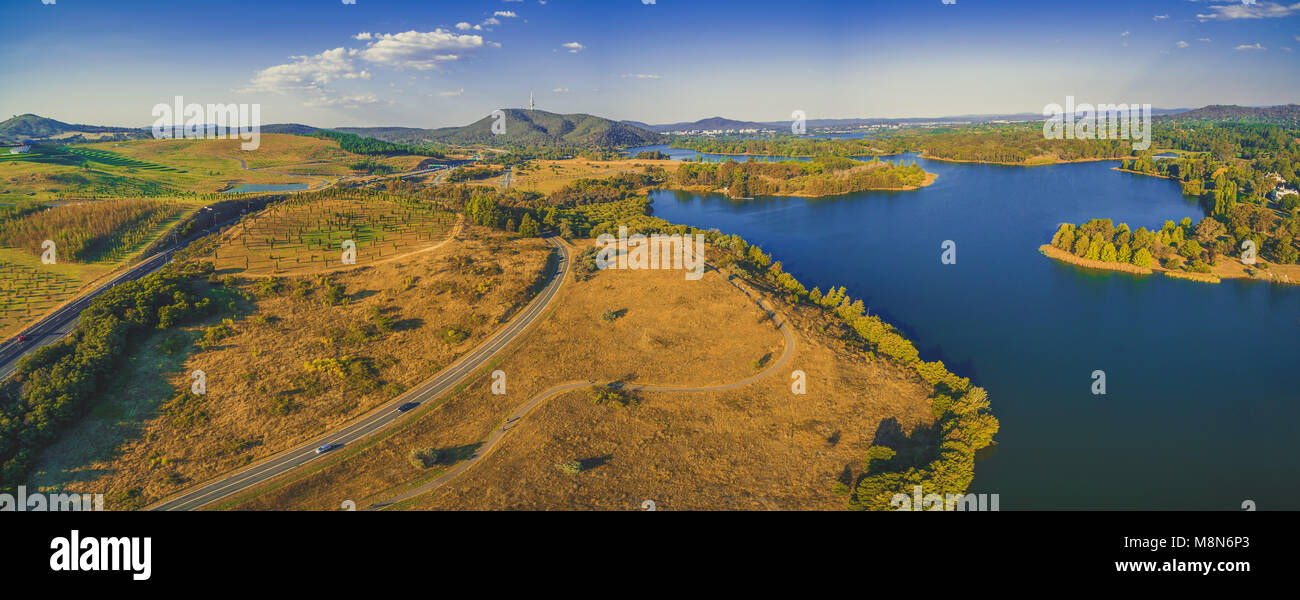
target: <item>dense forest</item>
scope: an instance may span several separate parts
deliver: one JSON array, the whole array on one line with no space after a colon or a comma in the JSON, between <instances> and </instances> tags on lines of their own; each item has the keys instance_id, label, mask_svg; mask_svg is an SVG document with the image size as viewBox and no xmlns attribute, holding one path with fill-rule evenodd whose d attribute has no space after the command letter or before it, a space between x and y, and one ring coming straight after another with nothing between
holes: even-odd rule
<instances>
[{"instance_id":1,"label":"dense forest","mask_svg":"<svg viewBox=\"0 0 1300 600\"><path fill-rule=\"evenodd\" d=\"M871 155L879 153L872 149L872 140L854 139L848 140L787 136L779 136L765 139L757 139L742 137L676 137L671 143L672 148L688 149L707 154L742 155L742 154L763 156L782 157L833 156L847 157Z\"/></svg>"},{"instance_id":2,"label":"dense forest","mask_svg":"<svg viewBox=\"0 0 1300 600\"><path fill-rule=\"evenodd\" d=\"M923 151L926 156L950 160L989 162L1016 164L1118 158L1131 156L1133 140L1049 139L1044 138L1042 123L968 126L957 128L942 128L906 131L875 142L887 153L893 154L905 151Z\"/></svg>"},{"instance_id":3,"label":"dense forest","mask_svg":"<svg viewBox=\"0 0 1300 600\"><path fill-rule=\"evenodd\" d=\"M337 141L342 150L356 154L371 155L414 155L440 158L445 155L441 150L430 147L420 147L404 144L400 144L352 134L328 130L318 130L312 136Z\"/></svg>"},{"instance_id":4,"label":"dense forest","mask_svg":"<svg viewBox=\"0 0 1300 600\"><path fill-rule=\"evenodd\" d=\"M927 174L918 166L877 160L862 162L842 157L824 156L807 162L797 161L767 162L759 161L711 163L686 163L678 167L671 180L673 184L684 186L707 186L711 188L724 188L731 198L743 198L758 195L792 194L796 195L821 196L877 189L908 189L924 184Z\"/></svg>"},{"instance_id":5,"label":"dense forest","mask_svg":"<svg viewBox=\"0 0 1300 600\"><path fill-rule=\"evenodd\" d=\"M1286 192L1300 187L1300 131L1265 124L1228 122L1224 123L1195 122L1190 124L1173 123L1157 128L1155 138L1159 146L1182 151L1176 158L1158 158L1149 151L1122 162L1121 168L1128 171L1169 178L1178 182L1184 194L1198 198L1208 217L1196 226L1198 245L1207 246L1203 260L1211 264L1222 254L1240 255L1242 242L1249 238L1254 241L1261 257L1275 262L1289 264L1297 262L1296 238L1300 236L1300 194Z\"/></svg>"},{"instance_id":6,"label":"dense forest","mask_svg":"<svg viewBox=\"0 0 1300 600\"><path fill-rule=\"evenodd\" d=\"M1254 242L1259 258L1281 264L1295 264L1300 253L1296 248L1295 239L1300 233L1300 218L1294 216L1282 221L1269 211L1256 206L1238 205L1224 214L1207 216L1194 226L1188 218L1177 224L1167 220L1159 230L1150 231L1140 226L1135 232L1126 224L1114 225L1110 219L1095 219L1080 225L1062 224L1052 238L1051 246L1085 259L1132 264L1141 267L1160 267L1208 274L1225 256L1237 257L1241 255L1243 242L1250 239Z\"/></svg>"},{"instance_id":7,"label":"dense forest","mask_svg":"<svg viewBox=\"0 0 1300 600\"><path fill-rule=\"evenodd\" d=\"M41 254L44 240L55 241L58 260L89 262L110 255L117 259L127 250L144 242L152 230L174 217L181 209L177 205L157 200L141 199L118 199L65 204L37 212L29 205L0 213L0 245L20 248L37 255ZM13 218L17 214L24 218Z\"/></svg>"}]
</instances>

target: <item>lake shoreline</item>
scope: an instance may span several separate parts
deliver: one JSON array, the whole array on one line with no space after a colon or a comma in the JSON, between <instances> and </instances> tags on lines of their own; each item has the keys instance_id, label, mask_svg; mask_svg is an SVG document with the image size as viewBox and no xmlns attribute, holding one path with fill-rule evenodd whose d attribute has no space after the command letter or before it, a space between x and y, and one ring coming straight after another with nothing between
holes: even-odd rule
<instances>
[{"instance_id":1,"label":"lake shoreline","mask_svg":"<svg viewBox=\"0 0 1300 600\"><path fill-rule=\"evenodd\" d=\"M1282 272L1278 278L1273 272L1257 268L1256 273L1267 273L1268 276L1251 275L1243 271L1239 273L1222 268L1210 273L1189 272L1157 266L1142 267L1128 263L1110 262L1083 258L1045 243L1039 247L1040 253L1051 259L1081 267L1099 270L1113 271L1145 276L1160 273L1168 277L1208 283L1221 283L1224 279L1261 281L1283 285L1300 285L1300 278L1292 279L1288 273ZM1293 265L1282 265L1288 267Z\"/></svg>"},{"instance_id":2,"label":"lake shoreline","mask_svg":"<svg viewBox=\"0 0 1300 600\"><path fill-rule=\"evenodd\" d=\"M932 156L925 153L921 153L917 156L921 158L943 162L977 164L989 164L1007 166L1029 167L1107 161L1121 161L1127 159L1137 159L1133 156L1064 160L1057 159L1052 162L1031 163L1025 162L1016 162L973 160L955 159Z\"/></svg>"},{"instance_id":3,"label":"lake shoreline","mask_svg":"<svg viewBox=\"0 0 1300 600\"><path fill-rule=\"evenodd\" d=\"M827 194L810 194L802 192L794 192L771 194L766 195L773 197L794 197L812 199L846 195L865 192L882 191L915 191L933 184L938 179L938 174L927 172L925 180L921 184L914 186L908 186L884 188L872 188ZM673 187L663 186L656 188L668 191L679 191L695 193L707 193L725 195L725 191L720 188L714 188L704 185L697 185L693 186L677 186ZM754 196L735 198L727 197L732 200L754 200Z\"/></svg>"}]
</instances>

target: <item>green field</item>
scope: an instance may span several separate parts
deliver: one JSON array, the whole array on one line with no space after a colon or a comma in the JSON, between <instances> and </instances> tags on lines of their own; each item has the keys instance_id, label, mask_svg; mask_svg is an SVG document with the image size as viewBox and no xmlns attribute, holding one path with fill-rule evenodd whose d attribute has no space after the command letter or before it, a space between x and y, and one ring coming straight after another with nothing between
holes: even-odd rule
<instances>
[{"instance_id":1,"label":"green field","mask_svg":"<svg viewBox=\"0 0 1300 600\"><path fill-rule=\"evenodd\" d=\"M28 153L0 155L0 162L29 162L73 166L85 166L89 163L151 171L184 173L185 171L153 163L132 159L106 150L37 144Z\"/></svg>"}]
</instances>

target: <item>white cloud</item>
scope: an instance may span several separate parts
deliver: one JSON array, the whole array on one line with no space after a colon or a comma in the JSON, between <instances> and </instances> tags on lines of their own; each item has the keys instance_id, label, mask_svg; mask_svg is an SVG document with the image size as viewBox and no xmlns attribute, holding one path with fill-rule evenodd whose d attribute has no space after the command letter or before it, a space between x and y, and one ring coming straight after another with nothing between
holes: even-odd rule
<instances>
[{"instance_id":1,"label":"white cloud","mask_svg":"<svg viewBox=\"0 0 1300 600\"><path fill-rule=\"evenodd\" d=\"M1179 40L1175 45L1179 48L1187 48L1190 44L1184 41Z\"/></svg>"},{"instance_id":2,"label":"white cloud","mask_svg":"<svg viewBox=\"0 0 1300 600\"><path fill-rule=\"evenodd\" d=\"M357 51L340 47L311 56L292 56L295 62L272 66L257 72L243 91L283 92L298 90L320 90L325 85L337 79L368 79L371 75L363 70L357 71L354 60Z\"/></svg>"},{"instance_id":3,"label":"white cloud","mask_svg":"<svg viewBox=\"0 0 1300 600\"><path fill-rule=\"evenodd\" d=\"M460 22L455 25L456 29L463 31L466 30L471 29L472 26L467 22Z\"/></svg>"},{"instance_id":4,"label":"white cloud","mask_svg":"<svg viewBox=\"0 0 1300 600\"><path fill-rule=\"evenodd\" d=\"M314 107L332 107L357 108L381 103L378 97L373 94L361 94L357 95L332 96L326 95L305 101L303 105Z\"/></svg>"},{"instance_id":5,"label":"white cloud","mask_svg":"<svg viewBox=\"0 0 1300 600\"><path fill-rule=\"evenodd\" d=\"M439 29L430 32L409 31L395 34L378 34L366 49L359 51L359 56L366 61L383 64L399 68L411 68L419 70L428 70L436 67L438 63L457 60L462 56L452 51L462 51L480 48L485 44L480 35L458 34Z\"/></svg>"},{"instance_id":6,"label":"white cloud","mask_svg":"<svg viewBox=\"0 0 1300 600\"><path fill-rule=\"evenodd\" d=\"M660 79L662 76L655 74L624 73L618 77L624 78L647 79Z\"/></svg>"},{"instance_id":7,"label":"white cloud","mask_svg":"<svg viewBox=\"0 0 1300 600\"><path fill-rule=\"evenodd\" d=\"M1198 41L1205 42L1207 43L1212 41L1211 38L1198 38Z\"/></svg>"},{"instance_id":8,"label":"white cloud","mask_svg":"<svg viewBox=\"0 0 1300 600\"><path fill-rule=\"evenodd\" d=\"M1255 45L1245 45L1245 44L1236 46L1233 50L1240 51L1262 51L1267 49L1258 43L1253 44Z\"/></svg>"},{"instance_id":9,"label":"white cloud","mask_svg":"<svg viewBox=\"0 0 1300 600\"><path fill-rule=\"evenodd\" d=\"M580 43L575 41L562 44L561 46L567 49L571 53L577 53L585 49L585 46Z\"/></svg>"},{"instance_id":10,"label":"white cloud","mask_svg":"<svg viewBox=\"0 0 1300 600\"><path fill-rule=\"evenodd\" d=\"M1126 37L1131 34L1130 33L1129 31L1125 31L1120 34L1121 37Z\"/></svg>"},{"instance_id":11,"label":"white cloud","mask_svg":"<svg viewBox=\"0 0 1300 600\"><path fill-rule=\"evenodd\" d=\"M445 97L450 97L461 96L464 92L464 88L460 88L460 89L452 91L448 91L440 92L439 95Z\"/></svg>"},{"instance_id":12,"label":"white cloud","mask_svg":"<svg viewBox=\"0 0 1300 600\"><path fill-rule=\"evenodd\" d=\"M1209 6L1210 13L1196 15L1202 22L1212 20L1259 19L1268 18L1280 18L1290 16L1294 14L1300 14L1300 3L1285 5L1269 2L1250 3L1238 3Z\"/></svg>"},{"instance_id":13,"label":"white cloud","mask_svg":"<svg viewBox=\"0 0 1300 600\"><path fill-rule=\"evenodd\" d=\"M489 17L483 21L482 25L487 26L491 26L500 25L500 21L494 17Z\"/></svg>"},{"instance_id":14,"label":"white cloud","mask_svg":"<svg viewBox=\"0 0 1300 600\"><path fill-rule=\"evenodd\" d=\"M519 16L512 11L495 11L493 16L496 17L511 18L515 18Z\"/></svg>"},{"instance_id":15,"label":"white cloud","mask_svg":"<svg viewBox=\"0 0 1300 600\"><path fill-rule=\"evenodd\" d=\"M1156 15L1153 17L1153 21L1157 21L1164 20L1169 18L1169 15L1165 14L1167 15Z\"/></svg>"},{"instance_id":16,"label":"white cloud","mask_svg":"<svg viewBox=\"0 0 1300 600\"><path fill-rule=\"evenodd\" d=\"M373 94L345 94L332 89L330 84L343 80L370 80L372 73L361 66L365 63L380 64L399 69L429 70L441 63L459 60L464 54L493 43L485 43L479 35L462 35L439 29L431 32L410 31L394 34L359 33L351 37L368 43L361 49L340 47L309 56L291 56L292 62L269 67L256 72L241 92L296 93L306 95L305 105L320 107L358 107L381 103Z\"/></svg>"},{"instance_id":17,"label":"white cloud","mask_svg":"<svg viewBox=\"0 0 1300 600\"><path fill-rule=\"evenodd\" d=\"M558 93L567 93L570 91L569 88L554 88L551 92Z\"/></svg>"}]
</instances>

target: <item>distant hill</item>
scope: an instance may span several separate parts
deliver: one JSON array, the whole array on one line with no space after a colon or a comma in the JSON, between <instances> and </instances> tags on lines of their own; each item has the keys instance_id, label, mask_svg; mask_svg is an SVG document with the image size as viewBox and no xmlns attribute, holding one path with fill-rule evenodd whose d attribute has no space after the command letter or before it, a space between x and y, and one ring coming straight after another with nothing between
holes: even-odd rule
<instances>
[{"instance_id":1,"label":"distant hill","mask_svg":"<svg viewBox=\"0 0 1300 600\"><path fill-rule=\"evenodd\" d=\"M663 142L664 136L643 128L587 114L559 114L539 110L505 109L505 132L500 135L493 134L491 127L495 120L489 116L466 126L431 130L430 134L434 141L452 144L490 144L561 145L614 147L647 145Z\"/></svg>"},{"instance_id":2,"label":"distant hill","mask_svg":"<svg viewBox=\"0 0 1300 600\"><path fill-rule=\"evenodd\" d=\"M431 143L435 141L431 135L432 129L405 127L339 127L332 130L336 131L355 134L364 137L369 137L385 141L402 144L419 145Z\"/></svg>"},{"instance_id":3,"label":"distant hill","mask_svg":"<svg viewBox=\"0 0 1300 600\"><path fill-rule=\"evenodd\" d=\"M696 121L657 125L649 125L634 121L623 121L623 123L656 132L703 130L733 130L756 129L772 129L770 124L729 119L718 116Z\"/></svg>"},{"instance_id":4,"label":"distant hill","mask_svg":"<svg viewBox=\"0 0 1300 600\"><path fill-rule=\"evenodd\" d=\"M505 109L505 133L497 135L492 132L493 117L489 116L465 126L430 129L403 127L338 127L333 130L397 143L410 144L492 145L515 144L542 146L556 145L616 147L655 144L664 140L663 136L641 127L586 114L558 114L540 110Z\"/></svg>"},{"instance_id":5,"label":"distant hill","mask_svg":"<svg viewBox=\"0 0 1300 600\"><path fill-rule=\"evenodd\" d=\"M1300 125L1300 105L1294 104L1288 104L1269 107L1246 107L1234 105L1211 105L1174 115L1168 118L1175 121L1190 121L1199 120L1222 121L1244 121L1288 125Z\"/></svg>"},{"instance_id":6,"label":"distant hill","mask_svg":"<svg viewBox=\"0 0 1300 600\"><path fill-rule=\"evenodd\" d=\"M275 124L265 125L260 128L261 133L298 135L303 136L312 135L321 129L306 125L289 123L291 124Z\"/></svg>"},{"instance_id":7,"label":"distant hill","mask_svg":"<svg viewBox=\"0 0 1300 600\"><path fill-rule=\"evenodd\" d=\"M1002 121L1021 122L1040 121L1045 117L1040 113L1007 113L1003 114L974 114L927 117L885 118L809 118L805 125L810 129L836 129L866 126L900 126L945 123L986 123ZM696 121L655 125L646 124L638 121L624 120L623 123L662 133L670 131L767 129L779 132L790 131L791 120L761 122L743 121L719 117L712 117ZM1153 108L1152 116L1170 115L1188 111L1182 108L1167 109Z\"/></svg>"},{"instance_id":8,"label":"distant hill","mask_svg":"<svg viewBox=\"0 0 1300 600\"><path fill-rule=\"evenodd\" d=\"M29 113L13 117L0 123L0 142L13 143L27 139L45 139L64 136L91 134L120 134L127 137L144 137L145 130L137 128L110 127L74 124L70 124Z\"/></svg>"}]
</instances>

